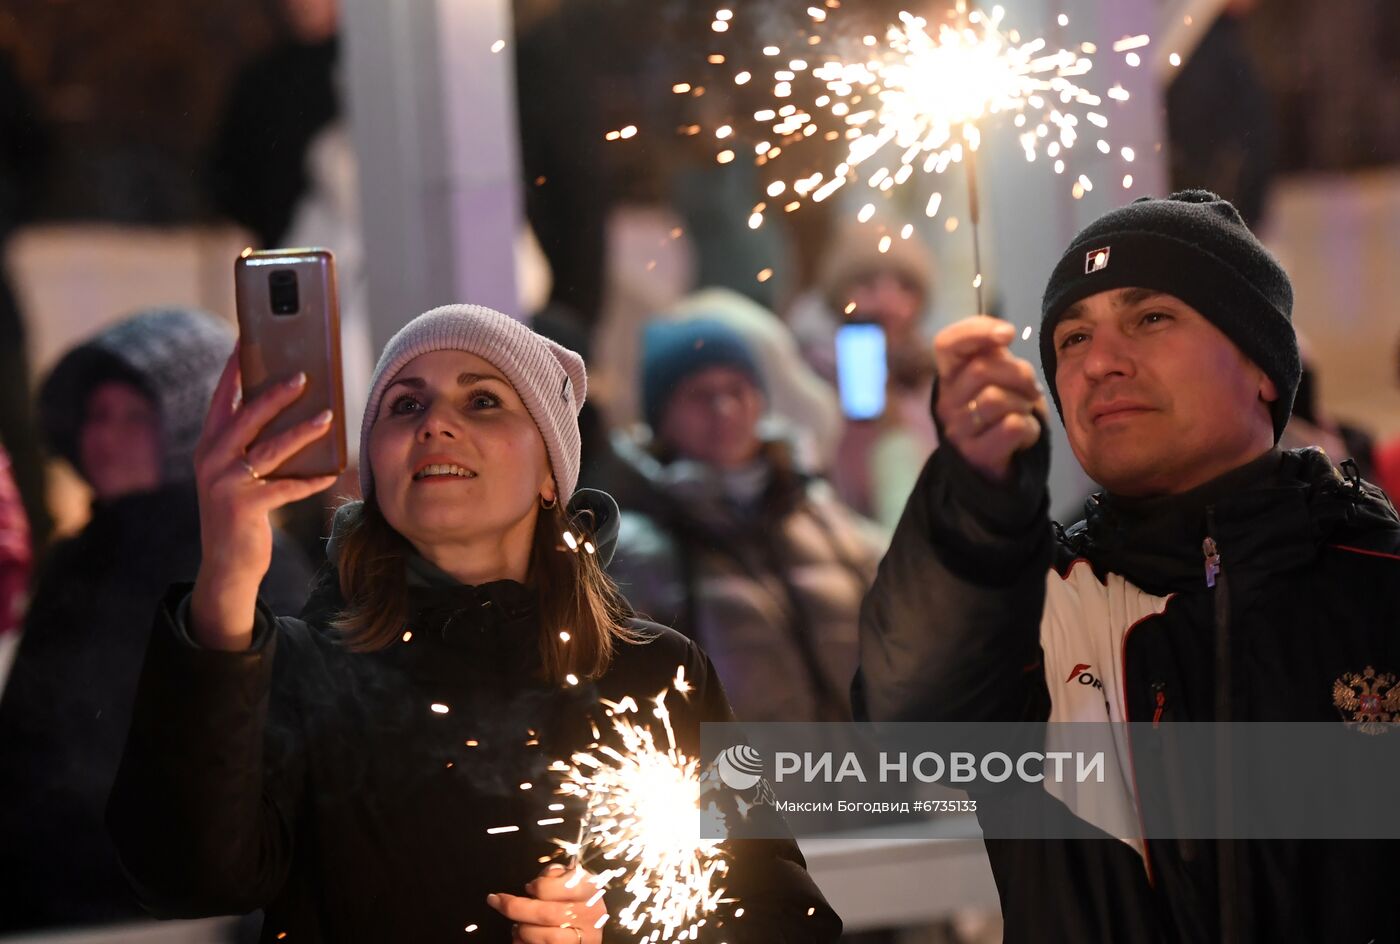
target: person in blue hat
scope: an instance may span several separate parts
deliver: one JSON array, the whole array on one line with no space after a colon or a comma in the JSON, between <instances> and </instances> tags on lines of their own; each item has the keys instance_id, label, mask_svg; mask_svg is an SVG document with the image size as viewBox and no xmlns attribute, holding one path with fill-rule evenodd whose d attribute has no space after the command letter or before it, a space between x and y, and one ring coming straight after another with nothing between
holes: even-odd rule
<instances>
[{"instance_id":1,"label":"person in blue hat","mask_svg":"<svg viewBox=\"0 0 1400 944\"><path fill-rule=\"evenodd\" d=\"M697 319L648 325L643 344L642 399L651 439L623 444L621 451L649 483L624 512L613 574L635 609L670 623L699 642L712 657L740 721L842 720L850 717L848 687L856 665L857 613L882 544L877 529L841 503L825 481L800 466L789 443L765 424L767 383L751 350L737 332L717 320Z\"/></svg>"}]
</instances>

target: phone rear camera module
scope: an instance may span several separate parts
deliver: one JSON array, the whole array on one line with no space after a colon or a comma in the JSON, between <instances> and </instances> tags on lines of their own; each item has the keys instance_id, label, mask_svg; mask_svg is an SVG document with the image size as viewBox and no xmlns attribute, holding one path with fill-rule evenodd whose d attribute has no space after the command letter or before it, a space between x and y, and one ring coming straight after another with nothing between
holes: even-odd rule
<instances>
[{"instance_id":1,"label":"phone rear camera module","mask_svg":"<svg viewBox=\"0 0 1400 944\"><path fill-rule=\"evenodd\" d=\"M278 315L292 315L297 313L300 307L297 274L292 270L277 270L270 273L268 277L270 301L272 312Z\"/></svg>"}]
</instances>

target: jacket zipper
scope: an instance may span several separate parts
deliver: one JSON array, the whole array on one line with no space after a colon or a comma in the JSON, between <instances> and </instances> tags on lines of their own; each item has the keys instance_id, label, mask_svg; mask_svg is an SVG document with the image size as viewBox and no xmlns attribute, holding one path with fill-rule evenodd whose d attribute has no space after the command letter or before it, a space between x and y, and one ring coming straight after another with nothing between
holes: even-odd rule
<instances>
[{"instance_id":1,"label":"jacket zipper","mask_svg":"<svg viewBox=\"0 0 1400 944\"><path fill-rule=\"evenodd\" d=\"M1218 724L1216 739L1216 756L1218 784L1217 803L1218 828L1227 833L1233 829L1233 814L1230 804L1233 788L1231 748L1227 728L1232 718L1232 647L1229 606L1229 586L1219 546L1212 536L1216 532L1215 507L1211 505L1206 508L1207 534L1202 544L1206 587L1212 590L1215 637L1215 691L1213 721ZM1216 843L1220 940L1239 940L1242 928L1240 875L1235 841L1226 837Z\"/></svg>"},{"instance_id":2,"label":"jacket zipper","mask_svg":"<svg viewBox=\"0 0 1400 944\"><path fill-rule=\"evenodd\" d=\"M1211 535L1216 532L1215 509L1213 505L1206 508L1207 532L1202 544L1206 588L1213 590L1213 619L1215 634L1215 666L1216 674L1214 716L1212 720L1220 724L1231 721L1232 646L1230 637L1229 586L1218 543Z\"/></svg>"},{"instance_id":3,"label":"jacket zipper","mask_svg":"<svg viewBox=\"0 0 1400 944\"><path fill-rule=\"evenodd\" d=\"M1205 560L1205 583L1207 588L1215 588L1216 580L1220 572L1220 556L1216 543L1212 537L1206 536L1203 542L1203 552Z\"/></svg>"}]
</instances>

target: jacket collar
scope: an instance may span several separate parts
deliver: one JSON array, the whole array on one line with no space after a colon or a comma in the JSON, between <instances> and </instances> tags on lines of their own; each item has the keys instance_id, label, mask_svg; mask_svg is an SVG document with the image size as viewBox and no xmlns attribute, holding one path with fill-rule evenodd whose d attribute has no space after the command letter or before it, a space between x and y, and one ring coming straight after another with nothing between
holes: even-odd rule
<instances>
[{"instance_id":1,"label":"jacket collar","mask_svg":"<svg viewBox=\"0 0 1400 944\"><path fill-rule=\"evenodd\" d=\"M619 456L641 475L645 486L635 498L636 510L668 522L678 517L693 522L703 530L723 535L754 526L785 514L800 504L813 477L799 465L792 445L783 438L765 439L752 467L728 474L698 462L685 460L661 461L647 444L619 437L613 445Z\"/></svg>"},{"instance_id":2,"label":"jacket collar","mask_svg":"<svg viewBox=\"0 0 1400 944\"><path fill-rule=\"evenodd\" d=\"M431 638L436 638L452 648L490 655L528 656L538 645L537 604L533 590L514 581L502 580L474 586L457 583L410 587L409 596L412 613L410 625Z\"/></svg>"},{"instance_id":3,"label":"jacket collar","mask_svg":"<svg viewBox=\"0 0 1400 944\"><path fill-rule=\"evenodd\" d=\"M1348 533L1400 525L1389 502L1375 488L1342 478L1321 449L1271 452L1185 494L1148 499L1126 499L1099 493L1086 502L1086 519L1064 533L1069 547L1099 570L1119 573L1149 592L1181 591L1206 588L1204 540L1209 537L1216 543L1223 565L1236 581L1248 581L1302 566L1314 559L1323 545Z\"/></svg>"}]
</instances>

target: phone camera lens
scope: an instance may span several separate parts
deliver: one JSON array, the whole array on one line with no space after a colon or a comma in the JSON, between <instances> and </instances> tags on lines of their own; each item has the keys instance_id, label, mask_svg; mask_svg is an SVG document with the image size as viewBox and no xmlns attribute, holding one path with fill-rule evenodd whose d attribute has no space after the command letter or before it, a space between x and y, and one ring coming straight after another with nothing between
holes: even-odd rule
<instances>
[{"instance_id":1,"label":"phone camera lens","mask_svg":"<svg viewBox=\"0 0 1400 944\"><path fill-rule=\"evenodd\" d=\"M268 278L271 307L274 314L283 315L296 314L299 310L299 294L297 276L293 270L278 270L270 273Z\"/></svg>"}]
</instances>

